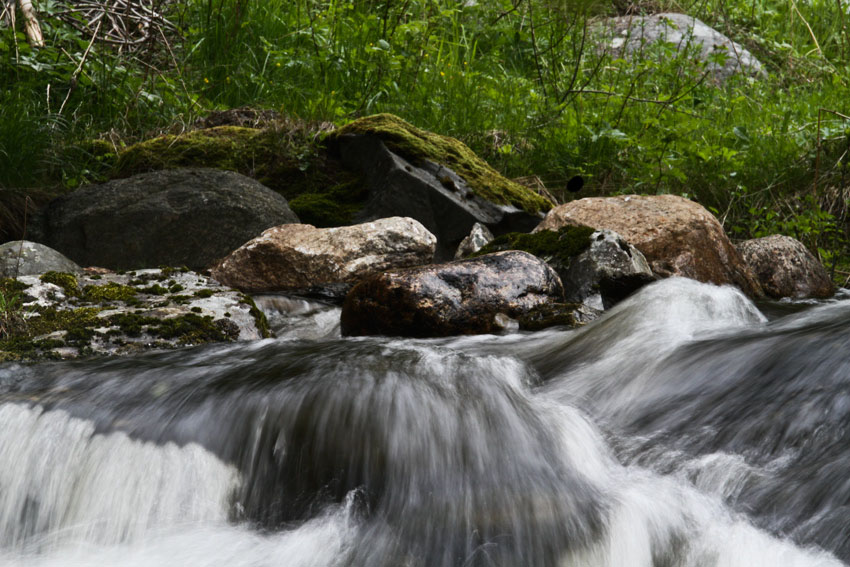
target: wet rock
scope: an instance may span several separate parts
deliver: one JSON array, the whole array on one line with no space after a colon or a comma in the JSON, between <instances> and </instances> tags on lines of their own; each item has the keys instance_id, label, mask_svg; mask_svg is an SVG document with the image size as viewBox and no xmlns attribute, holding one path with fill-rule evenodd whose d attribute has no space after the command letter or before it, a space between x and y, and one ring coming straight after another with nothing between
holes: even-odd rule
<instances>
[{"instance_id":1,"label":"wet rock","mask_svg":"<svg viewBox=\"0 0 850 567\"><path fill-rule=\"evenodd\" d=\"M253 180L233 172L204 169L178 169L151 172L84 188L54 200L43 210L37 220L33 239L52 247L83 265L93 265L116 269L148 268L163 265L184 265L195 269L206 268L267 228L299 221L284 198Z\"/></svg>"},{"instance_id":2,"label":"wet rock","mask_svg":"<svg viewBox=\"0 0 850 567\"><path fill-rule=\"evenodd\" d=\"M75 274L82 274L82 268L62 254L51 248L35 242L18 240L5 243L0 246L0 277L11 277L42 274L50 271L65 272Z\"/></svg>"},{"instance_id":3,"label":"wet rock","mask_svg":"<svg viewBox=\"0 0 850 567\"><path fill-rule=\"evenodd\" d=\"M627 58L639 54L643 54L647 47L656 43L664 43L672 46L679 53L686 53L688 58L696 63L703 64L716 80L722 81L737 73L741 72L752 75L761 75L765 74L759 61L746 49L697 19L685 14L673 13L660 13L646 16L627 16L612 18L603 22L600 26L603 35L602 39L606 44L605 49L610 51L617 57Z\"/></svg>"},{"instance_id":4,"label":"wet rock","mask_svg":"<svg viewBox=\"0 0 850 567\"><path fill-rule=\"evenodd\" d=\"M341 318L342 333L346 335L380 335L426 337L499 332L507 323L504 316L517 320L544 304L561 301L563 290L557 274L542 260L523 251L506 251L443 264L383 272L362 280L351 290L344 303Z\"/></svg>"},{"instance_id":5,"label":"wet rock","mask_svg":"<svg viewBox=\"0 0 850 567\"><path fill-rule=\"evenodd\" d=\"M0 343L0 360L30 360L85 357L97 355L128 355L154 349L166 349L215 342L258 339L270 335L266 319L248 296L220 285L211 279L185 269L141 269L127 273L86 274L80 275L58 272L18 277L17 284L25 300L23 307L26 323L19 333Z\"/></svg>"},{"instance_id":6,"label":"wet rock","mask_svg":"<svg viewBox=\"0 0 850 567\"><path fill-rule=\"evenodd\" d=\"M564 288L567 301L580 302L595 309L608 309L644 285L656 279L644 255L615 232L603 228L590 235L590 247L574 258L565 271L559 272Z\"/></svg>"},{"instance_id":7,"label":"wet rock","mask_svg":"<svg viewBox=\"0 0 850 567\"><path fill-rule=\"evenodd\" d=\"M531 230L553 203L531 190L503 177L458 140L420 130L394 116L383 114L360 119L329 135L329 147L346 166L360 172L365 176L369 191L368 201L356 217L359 221L394 216L406 216L416 219L438 237L437 259L452 258L460 241L467 236L476 222L484 224L497 234L513 230Z\"/></svg>"},{"instance_id":8,"label":"wet rock","mask_svg":"<svg viewBox=\"0 0 850 567\"><path fill-rule=\"evenodd\" d=\"M642 196L630 195L604 198L585 198L555 207L535 230L554 230L571 225L584 225L615 231L644 255L655 275L659 277L682 276L710 283L735 285L751 297L760 297L763 292L756 278L727 237L717 219L701 205L675 195Z\"/></svg>"},{"instance_id":9,"label":"wet rock","mask_svg":"<svg viewBox=\"0 0 850 567\"><path fill-rule=\"evenodd\" d=\"M824 267L801 242L791 237L780 235L773 235L767 237L750 240L738 244L737 248L746 264L752 269L767 295L774 298L824 298L832 296L835 287Z\"/></svg>"},{"instance_id":10,"label":"wet rock","mask_svg":"<svg viewBox=\"0 0 850 567\"><path fill-rule=\"evenodd\" d=\"M524 250L547 262L558 274L564 286L567 302L580 303L594 310L601 310L612 306L643 285L655 279L643 255L614 232L605 230L598 231L583 225L567 225L556 230L541 230L531 234L511 233L497 237L480 250L479 254L505 250Z\"/></svg>"},{"instance_id":11,"label":"wet rock","mask_svg":"<svg viewBox=\"0 0 850 567\"><path fill-rule=\"evenodd\" d=\"M494 239L494 235L485 225L476 222L471 230L469 235L462 240L455 253L454 259L462 259L478 251L487 244Z\"/></svg>"},{"instance_id":12,"label":"wet rock","mask_svg":"<svg viewBox=\"0 0 850 567\"><path fill-rule=\"evenodd\" d=\"M321 229L306 224L290 224L272 228L237 249L212 270L213 277L225 284L242 290L261 291L290 291L332 284L354 282L368 275L390 269L431 263L437 239L418 222L410 218L392 217L352 226Z\"/></svg>"}]
</instances>

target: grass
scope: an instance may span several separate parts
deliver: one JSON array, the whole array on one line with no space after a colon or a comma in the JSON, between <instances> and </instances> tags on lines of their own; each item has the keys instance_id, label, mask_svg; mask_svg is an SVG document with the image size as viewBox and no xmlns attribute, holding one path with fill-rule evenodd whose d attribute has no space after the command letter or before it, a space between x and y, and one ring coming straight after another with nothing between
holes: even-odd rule
<instances>
[{"instance_id":1,"label":"grass","mask_svg":"<svg viewBox=\"0 0 850 567\"><path fill-rule=\"evenodd\" d=\"M849 2L757 0L611 3L552 0L530 0L519 4L482 2L470 7L450 0L358 0L286 0L214 2L192 0L172 5L169 17L183 32L132 57L95 43L73 88L68 79L80 63L87 39L45 14L46 47L36 53L27 49L18 31L19 54L14 54L12 30L0 31L0 189L24 188L58 193L110 175L110 159L83 142L96 137L116 147L149 138L154 133L178 133L207 111L247 105L276 109L284 115L342 125L369 114L392 113L419 128L458 138L507 177L537 175L556 198L566 201L565 181L578 174L587 180L580 196L622 193L676 193L694 198L712 210L735 239L780 232L798 237L833 267L848 265L847 218L850 117L850 37L845 27ZM704 69L670 46L649 46L640 58L625 60L605 55L590 42L592 24L617 13L616 6L636 12L685 11L732 37L760 58L768 75L762 79L739 76L719 86L704 76Z\"/></svg>"}]
</instances>

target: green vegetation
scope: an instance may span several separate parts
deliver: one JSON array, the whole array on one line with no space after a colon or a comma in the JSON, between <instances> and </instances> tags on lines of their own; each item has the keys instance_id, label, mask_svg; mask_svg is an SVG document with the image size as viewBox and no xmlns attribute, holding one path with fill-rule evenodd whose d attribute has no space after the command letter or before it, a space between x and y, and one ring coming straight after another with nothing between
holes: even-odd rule
<instances>
[{"instance_id":1,"label":"green vegetation","mask_svg":"<svg viewBox=\"0 0 850 567\"><path fill-rule=\"evenodd\" d=\"M132 299L136 295L136 291L133 287L119 284L115 282L110 282L106 284L98 286L85 286L83 293L83 299L90 302L115 301L127 301Z\"/></svg>"},{"instance_id":2,"label":"green vegetation","mask_svg":"<svg viewBox=\"0 0 850 567\"><path fill-rule=\"evenodd\" d=\"M49 271L41 275L39 278L42 282L48 283L56 285L62 289L67 297L71 297L79 295L79 285L77 279L73 274L53 271Z\"/></svg>"},{"instance_id":3,"label":"green vegetation","mask_svg":"<svg viewBox=\"0 0 850 567\"><path fill-rule=\"evenodd\" d=\"M508 250L522 250L530 253L556 266L568 267L571 259L590 247L591 242L590 237L595 229L585 226L565 226L557 231L545 230L533 234L519 233L510 233L497 237L472 256L474 257L494 252Z\"/></svg>"},{"instance_id":4,"label":"green vegetation","mask_svg":"<svg viewBox=\"0 0 850 567\"><path fill-rule=\"evenodd\" d=\"M0 216L4 238L20 238L24 208L82 184L152 164L135 143L152 138L178 164L194 158L181 140L206 138L205 159L251 174L293 199L293 209L308 222L334 224L350 218L356 199L341 201L342 187L352 182L317 147L321 133L368 115L391 113L417 128L394 129L387 139L403 148L423 130L457 138L506 177L537 176L558 201L572 198L563 187L577 173L587 181L579 196L637 192L686 194L714 211L732 237L740 239L780 232L798 237L833 267L847 265L850 133L850 35L846 2L757 0L614 3L540 0L465 3L447 0L285 0L217 2L193 0L167 4L165 16L176 27L134 53L93 41L57 16L61 2L38 2L46 47L28 47L22 29L0 28ZM636 58L621 58L598 48L594 42L596 22L629 11L636 14L678 10L697 17L750 50L765 65L766 77L736 76L721 84L711 79L704 64L693 62L693 46L649 45ZM211 111L246 105L277 110L282 117L267 140L237 126L221 126L213 132L193 133L190 124ZM275 157L265 171L256 171L255 152ZM477 191L496 190L488 184L471 181Z\"/></svg>"}]
</instances>

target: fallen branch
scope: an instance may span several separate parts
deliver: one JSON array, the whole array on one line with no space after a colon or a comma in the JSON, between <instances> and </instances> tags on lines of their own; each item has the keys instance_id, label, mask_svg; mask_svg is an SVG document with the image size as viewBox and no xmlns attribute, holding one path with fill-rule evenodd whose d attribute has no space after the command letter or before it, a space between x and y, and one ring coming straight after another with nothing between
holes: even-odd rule
<instances>
[{"instance_id":1,"label":"fallen branch","mask_svg":"<svg viewBox=\"0 0 850 567\"><path fill-rule=\"evenodd\" d=\"M20 9L24 20L26 34L29 42L32 47L42 47L44 44L43 36L31 0L18 0Z\"/></svg>"}]
</instances>

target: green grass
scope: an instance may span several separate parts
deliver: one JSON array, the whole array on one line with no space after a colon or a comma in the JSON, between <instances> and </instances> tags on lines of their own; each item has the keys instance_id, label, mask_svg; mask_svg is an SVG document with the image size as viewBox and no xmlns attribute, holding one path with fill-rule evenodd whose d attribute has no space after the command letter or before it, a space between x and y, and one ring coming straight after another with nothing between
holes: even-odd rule
<instances>
[{"instance_id":1,"label":"green grass","mask_svg":"<svg viewBox=\"0 0 850 567\"><path fill-rule=\"evenodd\" d=\"M587 181L581 196L632 192L681 194L694 198L715 212L733 238L747 238L779 231L799 238L831 264L847 264L848 149L850 141L850 69L850 40L844 26L850 2L816 0L795 3L775 0L628 3L638 11L688 11L745 46L760 59L769 75L763 79L737 77L720 86L704 78L702 70L665 45L649 48L642 59L627 61L604 56L588 39L587 26L613 13L619 4L533 0L521 3L485 2L465 7L453 0L411 0L402 4L386 0L286 0L214 2L192 0L174 5L169 16L184 34L134 58L95 44L60 115L59 111L88 41L62 23L43 17L47 47L33 54L18 33L19 55L15 55L11 30L0 28L0 188L37 187L57 192L110 175L110 160L81 142L97 137L116 146L149 138L153 133L177 133L207 111L246 105L276 109L288 116L343 125L363 115L392 112L418 128L458 138L507 177L537 175L558 199L570 199L563 188L569 178L580 173Z\"/></svg>"}]
</instances>

